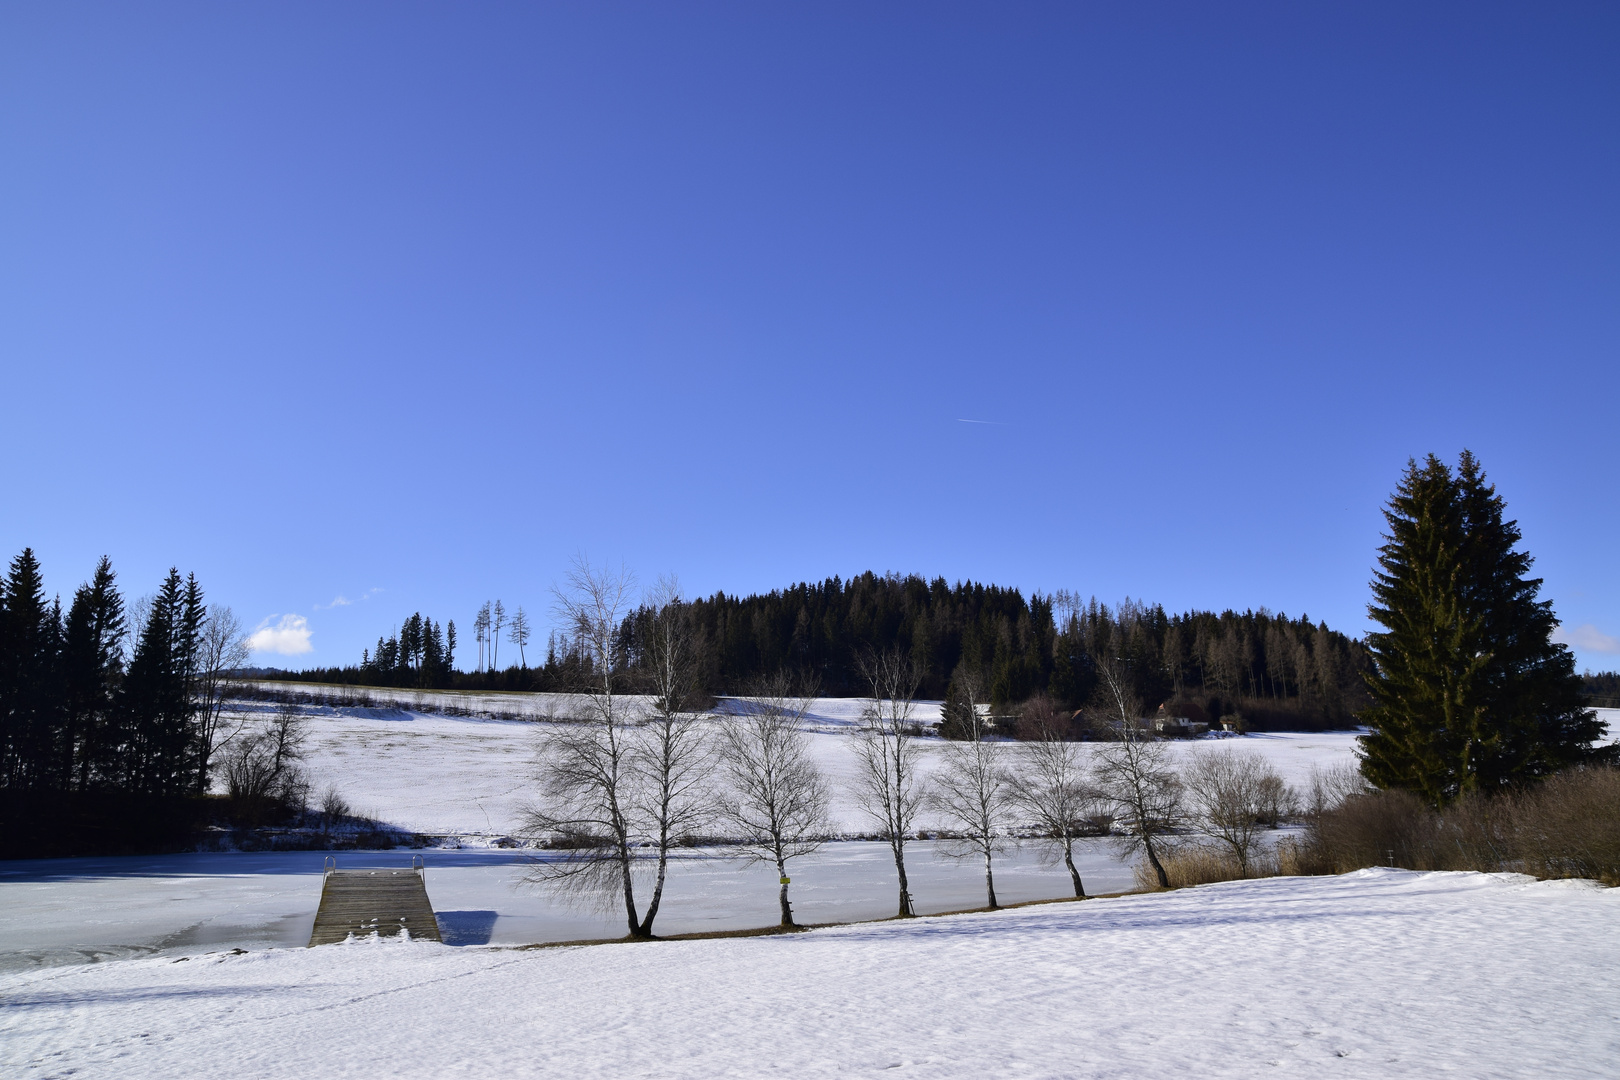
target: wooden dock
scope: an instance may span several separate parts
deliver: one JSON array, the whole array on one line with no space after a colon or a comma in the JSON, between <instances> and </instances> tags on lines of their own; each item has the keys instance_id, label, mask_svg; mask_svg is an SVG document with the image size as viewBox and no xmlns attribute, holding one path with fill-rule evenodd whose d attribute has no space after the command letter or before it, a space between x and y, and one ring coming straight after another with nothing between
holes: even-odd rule
<instances>
[{"instance_id":1,"label":"wooden dock","mask_svg":"<svg viewBox=\"0 0 1620 1080\"><path fill-rule=\"evenodd\" d=\"M398 936L403 929L415 940L441 940L421 869L330 869L326 873L321 900L309 944L313 946L342 942L351 936L363 938L375 932L382 936Z\"/></svg>"}]
</instances>

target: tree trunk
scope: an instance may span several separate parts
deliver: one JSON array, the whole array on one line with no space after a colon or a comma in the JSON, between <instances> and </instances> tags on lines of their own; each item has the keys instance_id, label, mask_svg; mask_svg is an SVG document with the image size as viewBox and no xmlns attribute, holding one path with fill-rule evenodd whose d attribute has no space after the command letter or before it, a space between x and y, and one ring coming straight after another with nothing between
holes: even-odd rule
<instances>
[{"instance_id":1,"label":"tree trunk","mask_svg":"<svg viewBox=\"0 0 1620 1080\"><path fill-rule=\"evenodd\" d=\"M623 890L628 922L629 936L634 937L640 936L640 926L637 916L633 890L633 881L631 867L631 855L627 846L621 841L619 847L619 860L621 864Z\"/></svg>"},{"instance_id":2,"label":"tree trunk","mask_svg":"<svg viewBox=\"0 0 1620 1080\"><path fill-rule=\"evenodd\" d=\"M903 843L894 841L891 845L896 863L899 888L899 908L897 917L911 917L913 913L903 855Z\"/></svg>"},{"instance_id":3,"label":"tree trunk","mask_svg":"<svg viewBox=\"0 0 1620 1080\"><path fill-rule=\"evenodd\" d=\"M999 907L994 889L992 867L992 858L991 853L987 848L984 853L985 871L988 906L992 911Z\"/></svg>"},{"instance_id":4,"label":"tree trunk","mask_svg":"<svg viewBox=\"0 0 1620 1080\"><path fill-rule=\"evenodd\" d=\"M1156 874L1160 888L1169 888L1168 876L1154 849L1151 838L1144 837L1144 845L1147 856Z\"/></svg>"},{"instance_id":5,"label":"tree trunk","mask_svg":"<svg viewBox=\"0 0 1620 1080\"><path fill-rule=\"evenodd\" d=\"M781 912L781 926L791 926L795 925L788 897L789 884L784 861L779 855L776 862L779 873L780 890L779 895L779 900Z\"/></svg>"},{"instance_id":6,"label":"tree trunk","mask_svg":"<svg viewBox=\"0 0 1620 1080\"><path fill-rule=\"evenodd\" d=\"M660 905L662 890L665 884L667 868L667 842L662 842L660 846L655 884L651 899L637 936L651 939L653 923Z\"/></svg>"},{"instance_id":7,"label":"tree trunk","mask_svg":"<svg viewBox=\"0 0 1620 1080\"><path fill-rule=\"evenodd\" d=\"M1085 899L1086 895L1084 891L1081 876L1074 863L1072 856L1072 839L1065 838L1064 849L1064 861L1072 879L1076 898Z\"/></svg>"}]
</instances>

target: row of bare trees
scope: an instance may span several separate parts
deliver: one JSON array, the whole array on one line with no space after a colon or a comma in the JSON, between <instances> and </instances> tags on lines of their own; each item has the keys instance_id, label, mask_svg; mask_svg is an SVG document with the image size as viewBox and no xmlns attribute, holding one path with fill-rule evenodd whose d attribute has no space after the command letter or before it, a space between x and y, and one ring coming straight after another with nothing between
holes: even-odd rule
<instances>
[{"instance_id":1,"label":"row of bare trees","mask_svg":"<svg viewBox=\"0 0 1620 1080\"><path fill-rule=\"evenodd\" d=\"M905 732L916 728L899 721L911 706L882 701L881 694L904 694L903 660L874 663L873 702L861 735L865 804L887 826L891 806L900 810L886 834L894 851L900 883L900 915L911 914L903 863L904 846L920 809L929 807L951 832L940 848L945 855L982 860L988 907L995 909L994 858L1031 833L1051 860L1064 862L1077 898L1087 895L1074 858L1074 842L1083 836L1108 835L1124 855L1142 855L1160 887L1170 885L1162 855L1190 833L1229 850L1246 877L1267 831L1292 814L1296 795L1263 756L1225 746L1200 749L1179 770L1173 765L1168 744L1154 737L1141 721L1141 704L1131 691L1120 661L1098 663L1099 688L1090 711L1090 726L1108 739L1091 745L1068 740L1066 726L1050 725L1023 746L991 740L979 687L972 675L959 675L954 688L962 696L957 713L970 726L964 739L947 742L925 791L916 783L915 750Z\"/></svg>"},{"instance_id":2,"label":"row of bare trees","mask_svg":"<svg viewBox=\"0 0 1620 1080\"><path fill-rule=\"evenodd\" d=\"M629 935L650 938L676 849L720 835L749 858L777 870L782 926L794 925L789 893L791 861L816 850L831 833L829 782L814 759L803 721L815 691L784 673L761 680L733 713L708 716L695 635L675 582L661 581L649 600L634 600L631 578L578 564L558 593L558 616L574 628L589 682L578 687L582 715L550 733L542 746L537 799L528 816L527 831L548 838L555 856L535 866L533 880L577 900L623 905ZM1105 743L1068 742L1057 729L1030 744L989 740L982 696L972 677L958 681L974 726L970 739L945 742L932 769L923 770L923 728L914 715L920 676L908 656L897 651L866 654L859 667L869 689L855 741L857 768L852 793L890 849L895 866L900 917L915 914L904 860L925 812L942 824L942 853L982 862L988 907L995 908L994 857L1031 834L1070 872L1076 897L1087 895L1073 852L1078 837L1103 834L1149 861L1161 885L1169 884L1160 856L1169 837L1194 829L1232 848L1246 869L1266 824L1275 825L1290 793L1260 758L1223 749L1201 753L1180 773L1171 767L1165 746L1139 725L1140 707L1119 670L1104 663L1097 717L1115 736ZM624 656L623 615L638 601L652 619L633 656Z\"/></svg>"}]
</instances>

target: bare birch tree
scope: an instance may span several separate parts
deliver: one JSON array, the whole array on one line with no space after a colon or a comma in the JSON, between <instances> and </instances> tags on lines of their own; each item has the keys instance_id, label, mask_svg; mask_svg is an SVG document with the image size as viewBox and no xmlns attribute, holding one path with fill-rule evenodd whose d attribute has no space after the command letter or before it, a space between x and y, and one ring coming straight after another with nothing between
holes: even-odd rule
<instances>
[{"instance_id":1,"label":"bare birch tree","mask_svg":"<svg viewBox=\"0 0 1620 1080\"><path fill-rule=\"evenodd\" d=\"M860 670L872 693L864 704L856 745L859 766L855 793L862 807L877 825L880 836L889 844L896 865L899 894L899 918L914 915L904 860L905 849L925 794L918 771L919 750L915 742L914 698L921 679L910 658L896 650L866 654L859 659Z\"/></svg>"},{"instance_id":2,"label":"bare birch tree","mask_svg":"<svg viewBox=\"0 0 1620 1080\"><path fill-rule=\"evenodd\" d=\"M200 632L197 665L197 790L200 795L207 791L216 753L232 736L221 737L225 706L233 687L232 678L247 661L251 653L241 623L228 606L212 605Z\"/></svg>"},{"instance_id":3,"label":"bare birch tree","mask_svg":"<svg viewBox=\"0 0 1620 1080\"><path fill-rule=\"evenodd\" d=\"M646 833L657 860L653 888L639 934L650 938L666 881L671 849L693 839L713 816L714 806L707 782L713 763L712 747L704 737L703 693L697 636L674 578L661 579L650 597L651 618L640 661L640 674L653 698L649 713L636 730L631 763L637 775L636 822Z\"/></svg>"},{"instance_id":4,"label":"bare birch tree","mask_svg":"<svg viewBox=\"0 0 1620 1080\"><path fill-rule=\"evenodd\" d=\"M574 647L580 659L583 716L578 723L555 728L541 745L537 804L525 815L528 830L550 837L559 855L535 864L527 879L574 900L611 908L616 894L622 897L630 937L645 937L635 898L634 814L637 799L632 730L635 719L623 685L627 675L618 629L629 607L633 581L628 572L598 569L578 558L555 594L556 617L575 629Z\"/></svg>"},{"instance_id":5,"label":"bare birch tree","mask_svg":"<svg viewBox=\"0 0 1620 1080\"><path fill-rule=\"evenodd\" d=\"M982 857L988 908L998 909L993 873L993 856L1007 849L1012 824L1013 790L1002 762L1002 745L986 741L988 721L979 711L979 685L976 673L961 670L954 681L962 739L950 742L944 747L942 764L933 776L928 803L941 816L948 831L959 833L959 839L944 839L937 850L942 856L959 859Z\"/></svg>"},{"instance_id":6,"label":"bare birch tree","mask_svg":"<svg viewBox=\"0 0 1620 1080\"><path fill-rule=\"evenodd\" d=\"M1192 828L1229 849L1238 862L1241 875L1247 877L1267 820L1281 816L1276 804L1289 800L1285 781L1259 753L1224 747L1202 750L1192 755L1181 774L1189 805L1189 823Z\"/></svg>"},{"instance_id":7,"label":"bare birch tree","mask_svg":"<svg viewBox=\"0 0 1620 1080\"><path fill-rule=\"evenodd\" d=\"M1162 888L1169 888L1168 875L1158 855L1165 835L1172 833L1181 821L1181 785L1168 762L1167 750L1141 723L1141 702L1129 688L1122 661L1104 657L1096 664L1100 680L1093 724L1111 739L1096 754L1095 775L1098 788L1114 809L1117 823L1125 829L1118 842L1125 853L1143 850Z\"/></svg>"},{"instance_id":8,"label":"bare birch tree","mask_svg":"<svg viewBox=\"0 0 1620 1080\"><path fill-rule=\"evenodd\" d=\"M1042 727L1036 739L1023 745L1024 758L1014 777L1014 792L1017 802L1039 830L1046 852L1054 861L1060 857L1071 876L1076 898L1086 898L1081 875L1074 862L1073 847L1075 839L1093 830L1099 819L1105 816L1099 793L1088 777L1081 744L1065 740L1055 726Z\"/></svg>"},{"instance_id":9,"label":"bare birch tree","mask_svg":"<svg viewBox=\"0 0 1620 1080\"><path fill-rule=\"evenodd\" d=\"M720 752L727 784L720 800L721 815L750 861L772 863L778 871L781 926L795 926L789 896L788 861L819 849L829 830L830 791L825 777L815 763L802 723L815 692L809 686L796 686L789 674L782 672L756 682L742 712L722 718Z\"/></svg>"}]
</instances>

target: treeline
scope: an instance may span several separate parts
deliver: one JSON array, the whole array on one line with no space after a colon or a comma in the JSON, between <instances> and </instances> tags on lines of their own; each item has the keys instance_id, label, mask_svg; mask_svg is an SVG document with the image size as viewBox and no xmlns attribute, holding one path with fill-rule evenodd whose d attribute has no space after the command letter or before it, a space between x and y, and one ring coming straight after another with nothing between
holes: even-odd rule
<instances>
[{"instance_id":1,"label":"treeline","mask_svg":"<svg viewBox=\"0 0 1620 1080\"><path fill-rule=\"evenodd\" d=\"M339 685L359 685L416 689L465 689L464 682L480 673L459 673L454 666L457 633L454 621L449 619L442 625L418 612L403 620L399 629L385 638L379 637L375 649L364 649L360 664L310 669L294 672L271 669L251 673L269 680L291 680ZM515 673L515 680L523 684L512 689L531 689L528 672Z\"/></svg>"},{"instance_id":2,"label":"treeline","mask_svg":"<svg viewBox=\"0 0 1620 1080\"><path fill-rule=\"evenodd\" d=\"M30 548L13 560L0 590L0 782L9 790L120 789L154 796L206 792L227 676L246 659L239 626L229 608L207 607L197 578L171 570L157 593L128 611L109 561L103 557L90 581L78 588L65 615L58 597L47 602L40 565ZM126 642L133 636L133 651L126 657Z\"/></svg>"},{"instance_id":3,"label":"treeline","mask_svg":"<svg viewBox=\"0 0 1620 1080\"><path fill-rule=\"evenodd\" d=\"M1043 696L1060 708L1079 709L1096 691L1098 658L1123 658L1135 695L1152 707L1161 703L1195 719L1241 713L1258 727L1349 725L1366 699L1362 680L1369 663L1361 644L1323 624L1266 611L1167 613L1162 606L1129 602L1114 607L1067 593L1024 595L1013 588L867 573L846 581L836 578L742 599L721 594L688 603L706 659L706 681L712 693L737 693L777 669L799 670L816 676L825 694L848 697L864 692L857 661L864 652L900 649L923 675L922 695L945 699L953 676L964 669L974 671L998 712ZM649 608L630 615L622 629L627 657L636 655L652 621ZM564 668L570 660L569 642L563 638L548 648L547 670Z\"/></svg>"},{"instance_id":4,"label":"treeline","mask_svg":"<svg viewBox=\"0 0 1620 1080\"><path fill-rule=\"evenodd\" d=\"M413 613L402 625L398 632L385 639L379 637L375 651L366 650L357 673L360 682L370 685L430 689L451 688L455 681L454 656L456 645L456 629L453 619L443 627L418 613ZM353 669L328 669L338 674Z\"/></svg>"},{"instance_id":5,"label":"treeline","mask_svg":"<svg viewBox=\"0 0 1620 1080\"><path fill-rule=\"evenodd\" d=\"M1257 730L1349 726L1366 702L1363 675L1370 667L1362 644L1320 623L1266 611L1168 613L1162 606L1127 602L1113 606L1067 593L1023 595L1017 588L867 573L845 580L836 578L743 598L720 593L681 605L693 625L703 661L702 683L711 694L736 694L781 669L811 675L828 696L859 696L866 690L857 665L862 654L899 649L922 672L921 696L944 699L957 672L973 670L998 714L1031 702L1055 710L1076 710L1088 703L1097 688L1096 658L1123 658L1134 694L1151 708L1161 704L1190 719L1212 721L1235 713ZM542 666L460 672L450 669L454 632L438 653L434 625L414 615L400 634L367 651L360 666L308 670L289 677L329 683L471 690L566 691L578 685L591 664L577 633L551 633ZM644 652L655 611L645 606L622 620L618 654L631 664Z\"/></svg>"},{"instance_id":6,"label":"treeline","mask_svg":"<svg viewBox=\"0 0 1620 1080\"><path fill-rule=\"evenodd\" d=\"M197 578L171 570L156 594L126 606L109 561L103 557L89 582L77 588L65 613L59 598L47 599L40 566L31 548L14 558L0 587L0 783L6 814L6 848L11 849L23 834L47 827L50 814L70 814L88 798L101 807L88 826L103 830L140 824L125 819L137 803L149 814L166 801L206 793L219 735L228 677L247 657L239 625L229 608L206 605Z\"/></svg>"},{"instance_id":7,"label":"treeline","mask_svg":"<svg viewBox=\"0 0 1620 1080\"><path fill-rule=\"evenodd\" d=\"M1605 672L1593 673L1589 671L1581 675L1582 692L1589 706L1597 708L1620 708L1620 672Z\"/></svg>"}]
</instances>

